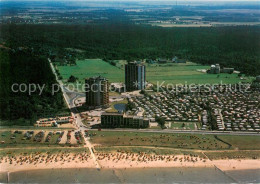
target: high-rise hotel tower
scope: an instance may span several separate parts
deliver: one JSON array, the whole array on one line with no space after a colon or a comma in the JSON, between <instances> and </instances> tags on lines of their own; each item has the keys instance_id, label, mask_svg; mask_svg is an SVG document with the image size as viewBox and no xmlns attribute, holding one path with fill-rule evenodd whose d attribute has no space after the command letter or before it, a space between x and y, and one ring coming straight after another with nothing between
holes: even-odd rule
<instances>
[{"instance_id":1,"label":"high-rise hotel tower","mask_svg":"<svg viewBox=\"0 0 260 184\"><path fill-rule=\"evenodd\" d=\"M131 62L125 65L125 81L126 91L142 90L145 89L146 85L146 70L145 66L141 64L137 64L137 62Z\"/></svg>"},{"instance_id":2,"label":"high-rise hotel tower","mask_svg":"<svg viewBox=\"0 0 260 184\"><path fill-rule=\"evenodd\" d=\"M109 84L107 79L100 76L96 77L87 78L85 81L86 99L86 106L93 107L105 106L106 105L109 103Z\"/></svg>"}]
</instances>

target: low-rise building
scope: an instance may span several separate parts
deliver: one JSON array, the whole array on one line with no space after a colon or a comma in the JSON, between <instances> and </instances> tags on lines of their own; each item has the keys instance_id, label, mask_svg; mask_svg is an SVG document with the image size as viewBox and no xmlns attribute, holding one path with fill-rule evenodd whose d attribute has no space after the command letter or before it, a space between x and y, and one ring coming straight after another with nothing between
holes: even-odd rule
<instances>
[{"instance_id":1,"label":"low-rise building","mask_svg":"<svg viewBox=\"0 0 260 184\"><path fill-rule=\"evenodd\" d=\"M73 123L74 119L74 118L70 116L66 117L68 116L64 117L60 117L52 118L43 118L36 121L35 126L40 127L49 127L58 126L60 124Z\"/></svg>"},{"instance_id":2,"label":"low-rise building","mask_svg":"<svg viewBox=\"0 0 260 184\"><path fill-rule=\"evenodd\" d=\"M101 114L101 126L104 128L145 128L149 127L149 119L145 118L141 116L137 116L127 115L122 113L116 112L118 113L110 113L106 112Z\"/></svg>"},{"instance_id":3,"label":"low-rise building","mask_svg":"<svg viewBox=\"0 0 260 184\"><path fill-rule=\"evenodd\" d=\"M234 68L223 68L223 70L222 68L220 72L223 73L227 73L232 74L234 72Z\"/></svg>"},{"instance_id":4,"label":"low-rise building","mask_svg":"<svg viewBox=\"0 0 260 184\"><path fill-rule=\"evenodd\" d=\"M213 74L219 74L220 72L220 65L218 64L214 65L211 65L211 67L208 71L208 73Z\"/></svg>"}]
</instances>

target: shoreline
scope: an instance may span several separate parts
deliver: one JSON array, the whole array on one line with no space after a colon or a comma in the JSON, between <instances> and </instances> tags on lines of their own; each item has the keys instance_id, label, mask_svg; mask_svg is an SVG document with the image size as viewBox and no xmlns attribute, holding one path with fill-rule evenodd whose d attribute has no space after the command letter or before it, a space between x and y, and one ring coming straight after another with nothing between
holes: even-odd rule
<instances>
[{"instance_id":1,"label":"shoreline","mask_svg":"<svg viewBox=\"0 0 260 184\"><path fill-rule=\"evenodd\" d=\"M24 157L18 156L27 162L20 162L16 163L15 161L10 162L7 157L3 157L3 158L0 164L0 173L10 173L14 172L35 170L56 169L81 169L85 168L94 169L119 169L142 168L214 168L218 169L224 172L227 171L245 170L260 169L260 159L236 159L214 160L210 160L206 158L202 158L196 157L196 160L188 156L182 155L154 155L150 156L145 155L141 158L148 158L148 160L141 159L135 155L131 157L126 154L118 154L119 160L115 155L114 157L106 156L102 159L99 154L97 158L100 168L95 165L93 158L89 155L73 154L69 154L65 156L67 160L62 160L62 156L58 155L52 156L53 160L50 159L42 161L42 158L40 159L39 163L34 163L27 161ZM46 155L42 157L44 158L48 158ZM13 156L13 160L15 159Z\"/></svg>"}]
</instances>

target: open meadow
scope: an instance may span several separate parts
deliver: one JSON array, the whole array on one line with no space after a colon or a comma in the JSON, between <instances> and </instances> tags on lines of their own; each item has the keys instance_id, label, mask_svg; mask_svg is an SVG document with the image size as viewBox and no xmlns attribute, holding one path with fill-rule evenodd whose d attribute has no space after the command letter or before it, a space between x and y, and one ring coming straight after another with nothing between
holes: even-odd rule
<instances>
[{"instance_id":1,"label":"open meadow","mask_svg":"<svg viewBox=\"0 0 260 184\"><path fill-rule=\"evenodd\" d=\"M161 84L187 84L217 84L221 83L232 84L240 82L247 82L251 79L244 80L241 80L238 76L238 74L223 74L225 73L217 74L208 74L204 72L200 71L202 70L206 70L210 68L210 66L206 65L200 65L195 63L189 62L181 64L183 63L175 64L177 63L155 64L146 64L147 72L147 81L156 85L158 81L160 85Z\"/></svg>"},{"instance_id":2,"label":"open meadow","mask_svg":"<svg viewBox=\"0 0 260 184\"><path fill-rule=\"evenodd\" d=\"M84 60L78 60L76 61L77 65L69 66L70 65L64 66L58 66L59 71L61 75L65 80L69 78L72 75L78 78L80 82L84 82L85 78L96 76L100 75L106 78L111 82L123 82L124 78L124 72L118 68L100 59L86 59Z\"/></svg>"},{"instance_id":3,"label":"open meadow","mask_svg":"<svg viewBox=\"0 0 260 184\"><path fill-rule=\"evenodd\" d=\"M260 136L248 136L230 135L220 135L217 137L224 141L232 145L232 148L238 150L260 150Z\"/></svg>"},{"instance_id":4,"label":"open meadow","mask_svg":"<svg viewBox=\"0 0 260 184\"><path fill-rule=\"evenodd\" d=\"M225 73L217 74L208 74L202 71L211 68L207 65L201 65L190 62L186 63L182 63L176 64L177 63L153 64L146 64L146 80L151 83L156 84L164 84L162 85L171 84L184 84L218 84L222 82L224 84L232 84L240 82L247 82L251 81L251 77L244 77L241 80L237 73L231 74L223 74ZM86 78L100 75L107 78L111 82L124 82L124 64L127 62L124 60L115 60L115 66L112 65L100 59L87 59L83 60L76 60L77 65L69 66L58 66L58 69L62 77L65 84L71 75L75 76L81 84L84 84L84 79Z\"/></svg>"}]
</instances>

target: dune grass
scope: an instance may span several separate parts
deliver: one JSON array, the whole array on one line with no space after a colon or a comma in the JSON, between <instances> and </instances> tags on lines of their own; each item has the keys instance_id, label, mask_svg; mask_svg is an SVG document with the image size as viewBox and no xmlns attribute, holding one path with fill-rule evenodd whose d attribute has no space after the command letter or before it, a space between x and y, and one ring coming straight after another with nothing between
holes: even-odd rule
<instances>
[{"instance_id":1,"label":"dune grass","mask_svg":"<svg viewBox=\"0 0 260 184\"><path fill-rule=\"evenodd\" d=\"M187 149L211 150L218 150L229 149L229 145L222 142L218 140L212 135L204 135L196 134L192 135L188 134L178 134L162 133L146 132L148 133L140 132L110 132L103 131L99 132L94 132L98 135L91 137L91 141L96 144L107 147L108 146L139 146L162 147L170 148Z\"/></svg>"}]
</instances>

